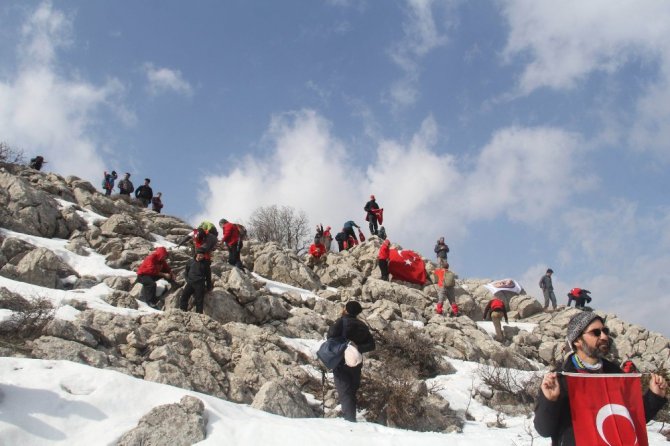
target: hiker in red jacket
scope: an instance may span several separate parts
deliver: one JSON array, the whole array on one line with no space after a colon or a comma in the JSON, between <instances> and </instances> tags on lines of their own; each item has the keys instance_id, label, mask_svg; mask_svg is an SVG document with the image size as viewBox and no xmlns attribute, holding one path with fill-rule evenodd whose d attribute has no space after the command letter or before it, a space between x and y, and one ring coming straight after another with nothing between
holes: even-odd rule
<instances>
[{"instance_id":1,"label":"hiker in red jacket","mask_svg":"<svg viewBox=\"0 0 670 446\"><path fill-rule=\"evenodd\" d=\"M228 261L229 264L238 268L245 272L245 268L240 259L240 254L242 246L242 242L239 229L237 225L223 218L219 221L219 225L222 227L223 233L223 237L222 242L227 246L229 254Z\"/></svg>"},{"instance_id":2,"label":"hiker in red jacket","mask_svg":"<svg viewBox=\"0 0 670 446\"><path fill-rule=\"evenodd\" d=\"M313 267L317 264L322 263L326 256L326 249L324 245L320 242L314 243L310 245L309 252L306 262L306 266Z\"/></svg>"},{"instance_id":3,"label":"hiker in red jacket","mask_svg":"<svg viewBox=\"0 0 670 446\"><path fill-rule=\"evenodd\" d=\"M157 302L156 295L156 281L162 278L169 280L174 280L174 276L167 262L168 253L165 247L159 247L147 256L137 269L137 282L143 284L142 293L142 300L151 306L155 308Z\"/></svg>"},{"instance_id":4,"label":"hiker in red jacket","mask_svg":"<svg viewBox=\"0 0 670 446\"><path fill-rule=\"evenodd\" d=\"M508 323L508 318L506 309L505 304L500 298L495 297L490 300L485 308L484 313L483 319L486 320L489 314L495 328L496 334L496 338L499 342L503 342L504 336L501 326L501 319L504 317L506 323Z\"/></svg>"},{"instance_id":5,"label":"hiker in red jacket","mask_svg":"<svg viewBox=\"0 0 670 446\"><path fill-rule=\"evenodd\" d=\"M389 270L388 272L390 253L390 240L386 239L382 244L379 251L378 256L378 264L381 274L381 279L385 281L389 281Z\"/></svg>"}]
</instances>

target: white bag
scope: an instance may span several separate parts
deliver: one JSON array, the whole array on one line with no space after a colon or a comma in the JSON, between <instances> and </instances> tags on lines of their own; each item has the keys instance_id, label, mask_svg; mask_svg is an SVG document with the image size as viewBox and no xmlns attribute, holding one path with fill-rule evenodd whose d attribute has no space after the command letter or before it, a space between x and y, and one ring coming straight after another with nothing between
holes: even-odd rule
<instances>
[{"instance_id":1,"label":"white bag","mask_svg":"<svg viewBox=\"0 0 670 446\"><path fill-rule=\"evenodd\" d=\"M345 364L350 367L355 367L361 364L363 359L362 355L355 346L350 343L347 347L344 354Z\"/></svg>"}]
</instances>

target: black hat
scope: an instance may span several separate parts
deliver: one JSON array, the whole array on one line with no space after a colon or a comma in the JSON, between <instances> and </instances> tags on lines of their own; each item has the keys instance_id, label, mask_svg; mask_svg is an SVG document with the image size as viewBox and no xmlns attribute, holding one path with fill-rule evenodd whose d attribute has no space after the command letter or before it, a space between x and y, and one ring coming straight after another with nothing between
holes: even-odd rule
<instances>
[{"instance_id":1,"label":"black hat","mask_svg":"<svg viewBox=\"0 0 670 446\"><path fill-rule=\"evenodd\" d=\"M362 312L362 308L360 304L356 301L350 301L345 305L346 313L352 316L356 316Z\"/></svg>"}]
</instances>

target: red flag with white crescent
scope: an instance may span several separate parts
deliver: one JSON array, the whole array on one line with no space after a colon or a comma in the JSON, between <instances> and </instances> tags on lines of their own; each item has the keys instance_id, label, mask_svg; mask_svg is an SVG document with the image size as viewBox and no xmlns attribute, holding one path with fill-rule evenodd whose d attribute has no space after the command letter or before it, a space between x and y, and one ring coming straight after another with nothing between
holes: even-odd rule
<instances>
[{"instance_id":1,"label":"red flag with white crescent","mask_svg":"<svg viewBox=\"0 0 670 446\"><path fill-rule=\"evenodd\" d=\"M645 416L639 374L604 374L566 373L567 383L575 441L577 446L648 446Z\"/></svg>"},{"instance_id":2,"label":"red flag with white crescent","mask_svg":"<svg viewBox=\"0 0 670 446\"><path fill-rule=\"evenodd\" d=\"M383 213L384 209L382 208L380 209L373 209L372 212L376 215L378 223L381 225L383 224Z\"/></svg>"},{"instance_id":3,"label":"red flag with white crescent","mask_svg":"<svg viewBox=\"0 0 670 446\"><path fill-rule=\"evenodd\" d=\"M426 276L425 265L422 257L413 251L409 250L398 250L394 248L390 250L388 271L396 279L423 285L426 280Z\"/></svg>"}]
</instances>

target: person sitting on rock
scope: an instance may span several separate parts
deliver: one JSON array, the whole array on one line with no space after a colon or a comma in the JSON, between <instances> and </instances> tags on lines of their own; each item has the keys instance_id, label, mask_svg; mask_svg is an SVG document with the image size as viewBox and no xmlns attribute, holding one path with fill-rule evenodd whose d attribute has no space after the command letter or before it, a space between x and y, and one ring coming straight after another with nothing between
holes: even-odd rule
<instances>
[{"instance_id":1,"label":"person sitting on rock","mask_svg":"<svg viewBox=\"0 0 670 446\"><path fill-rule=\"evenodd\" d=\"M204 299L206 291L212 289L210 268L205 259L206 248L200 246L196 251L195 257L189 260L184 271L184 275L186 282L181 295L179 303L179 308L183 311L187 311L190 297L194 295L194 306L196 312L202 314L204 307Z\"/></svg>"},{"instance_id":2,"label":"person sitting on rock","mask_svg":"<svg viewBox=\"0 0 670 446\"><path fill-rule=\"evenodd\" d=\"M326 256L326 249L324 245L319 241L318 243L316 242L310 245L309 251L305 264L310 267L313 267L321 263L325 260Z\"/></svg>"},{"instance_id":3,"label":"person sitting on rock","mask_svg":"<svg viewBox=\"0 0 670 446\"><path fill-rule=\"evenodd\" d=\"M167 262L168 253L165 247L159 247L147 256L137 269L137 282L142 284L142 300L155 309L157 302L156 293L156 281L162 278L169 280L174 280L174 276Z\"/></svg>"}]
</instances>

